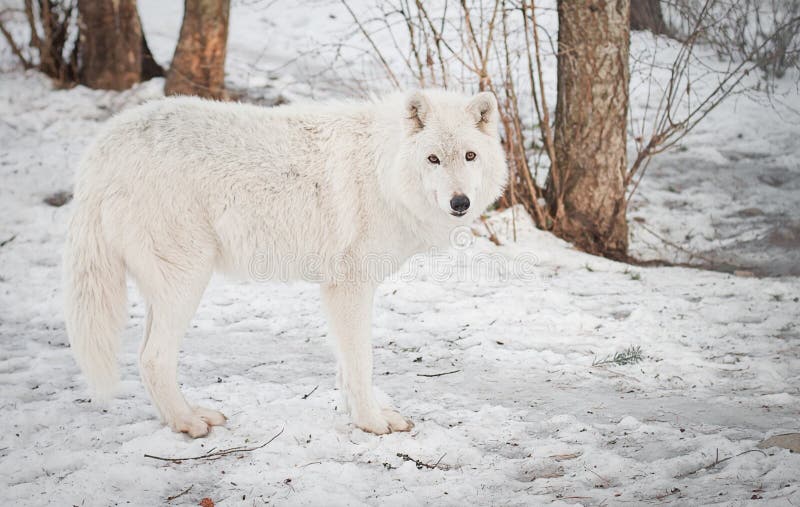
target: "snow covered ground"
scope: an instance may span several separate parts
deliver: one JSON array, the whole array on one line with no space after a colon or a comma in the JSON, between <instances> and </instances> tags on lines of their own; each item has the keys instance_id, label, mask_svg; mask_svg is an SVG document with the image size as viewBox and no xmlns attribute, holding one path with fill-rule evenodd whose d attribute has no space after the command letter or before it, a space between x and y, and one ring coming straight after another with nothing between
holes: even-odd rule
<instances>
[{"instance_id":1,"label":"snow covered ground","mask_svg":"<svg viewBox=\"0 0 800 507\"><path fill-rule=\"evenodd\" d=\"M70 205L55 208L42 202L47 195L70 188L79 154L105 119L119 110L161 95L162 81L153 81L121 93L77 89L56 91L39 74L14 71L0 74L0 214L0 491L8 505L196 505L206 496L220 505L534 505L741 504L800 505L800 455L779 448L753 450L767 436L800 431L800 278L758 278L681 268L638 268L585 255L516 217L518 242L512 240L510 211L490 218L502 246L489 242L483 224L474 225L474 243L452 254L453 274L445 277L428 258L415 261L415 276L382 285L375 310L376 385L416 426L412 432L377 437L353 428L341 410L334 380L335 367L315 285L243 283L214 279L184 343L179 376L188 398L227 413L229 424L196 441L162 427L139 381L135 358L144 314L139 297L131 286L131 318L123 336L123 381L119 397L104 408L93 405L68 349L60 308L60 256ZM645 179L633 211L634 251L663 257L665 249L635 225L642 223L679 245L720 250L707 239L736 238L762 216L798 220L799 127L742 98L711 117L685 150L664 156ZM296 13L281 23L271 2L234 5L230 73L235 87L263 89L266 100L303 92L302 80L288 72L271 77L247 64L259 55L275 66L325 34L320 17L342 15L339 8L319 6L312 23ZM167 60L180 23L153 0L139 2L156 57ZM143 456L196 457L213 450L265 444L263 448L211 460L164 461ZM640 346L644 360L632 365L592 364L631 346ZM489 270L469 271L479 259L493 258ZM781 221L767 221L746 242L773 227Z\"/></svg>"}]
</instances>

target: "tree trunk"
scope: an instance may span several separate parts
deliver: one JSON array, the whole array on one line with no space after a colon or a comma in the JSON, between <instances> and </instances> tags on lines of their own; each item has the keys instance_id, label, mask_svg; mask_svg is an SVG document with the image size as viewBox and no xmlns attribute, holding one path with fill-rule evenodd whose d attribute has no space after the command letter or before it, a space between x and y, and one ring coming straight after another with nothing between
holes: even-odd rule
<instances>
[{"instance_id":1,"label":"tree trunk","mask_svg":"<svg viewBox=\"0 0 800 507\"><path fill-rule=\"evenodd\" d=\"M550 176L547 199L554 218L554 232L584 251L622 260L627 257L628 237L624 180L627 165L626 146L626 121L628 109L629 0L558 0L559 29L558 36L558 79L554 142L557 164Z\"/></svg>"},{"instance_id":2,"label":"tree trunk","mask_svg":"<svg viewBox=\"0 0 800 507\"><path fill-rule=\"evenodd\" d=\"M230 4L230 0L185 0L185 10L179 40L167 78L165 89L166 95L196 95L209 98L220 99L226 98L224 87L224 73Z\"/></svg>"},{"instance_id":3,"label":"tree trunk","mask_svg":"<svg viewBox=\"0 0 800 507\"><path fill-rule=\"evenodd\" d=\"M78 0L80 35L80 82L92 88L120 90L127 89L141 80L143 35L136 7L136 0Z\"/></svg>"},{"instance_id":4,"label":"tree trunk","mask_svg":"<svg viewBox=\"0 0 800 507\"><path fill-rule=\"evenodd\" d=\"M648 30L655 34L668 34L669 31L663 17L660 0L631 0L630 26L631 30Z\"/></svg>"}]
</instances>

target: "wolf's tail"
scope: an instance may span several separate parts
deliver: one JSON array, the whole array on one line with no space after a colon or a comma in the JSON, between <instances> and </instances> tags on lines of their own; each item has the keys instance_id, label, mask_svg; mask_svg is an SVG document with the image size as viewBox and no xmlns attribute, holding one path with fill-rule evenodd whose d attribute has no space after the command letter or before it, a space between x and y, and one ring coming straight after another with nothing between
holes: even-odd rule
<instances>
[{"instance_id":1,"label":"wolf's tail","mask_svg":"<svg viewBox=\"0 0 800 507\"><path fill-rule=\"evenodd\" d=\"M76 199L76 209L69 228L64 257L65 312L66 328L73 353L95 396L102 399L112 396L118 380L117 354L119 346L119 334L126 318L126 289L125 268L123 260L113 252L102 231L99 203L93 203L88 199Z\"/></svg>"}]
</instances>

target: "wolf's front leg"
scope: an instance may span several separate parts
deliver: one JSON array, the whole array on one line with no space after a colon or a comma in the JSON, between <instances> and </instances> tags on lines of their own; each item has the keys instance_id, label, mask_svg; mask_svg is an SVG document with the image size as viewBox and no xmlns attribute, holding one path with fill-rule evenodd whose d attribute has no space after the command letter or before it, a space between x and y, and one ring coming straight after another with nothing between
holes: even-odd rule
<instances>
[{"instance_id":1,"label":"wolf's front leg","mask_svg":"<svg viewBox=\"0 0 800 507\"><path fill-rule=\"evenodd\" d=\"M371 284L348 284L326 285L322 288L323 303L327 312L331 330L336 339L341 387L354 422L361 430L377 434L385 434L394 431L407 431L414 427L412 423L393 410L380 407L374 395L372 385L373 362L371 338L371 319L374 288Z\"/></svg>"}]
</instances>

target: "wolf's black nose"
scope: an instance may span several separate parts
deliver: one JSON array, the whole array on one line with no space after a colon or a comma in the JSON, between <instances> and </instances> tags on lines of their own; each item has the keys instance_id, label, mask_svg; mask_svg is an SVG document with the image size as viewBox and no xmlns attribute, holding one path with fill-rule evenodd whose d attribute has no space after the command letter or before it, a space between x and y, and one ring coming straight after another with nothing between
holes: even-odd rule
<instances>
[{"instance_id":1,"label":"wolf's black nose","mask_svg":"<svg viewBox=\"0 0 800 507\"><path fill-rule=\"evenodd\" d=\"M470 205L470 200L466 195L462 194L455 194L451 199L450 204L452 209L454 213L452 214L463 215L467 211Z\"/></svg>"}]
</instances>

